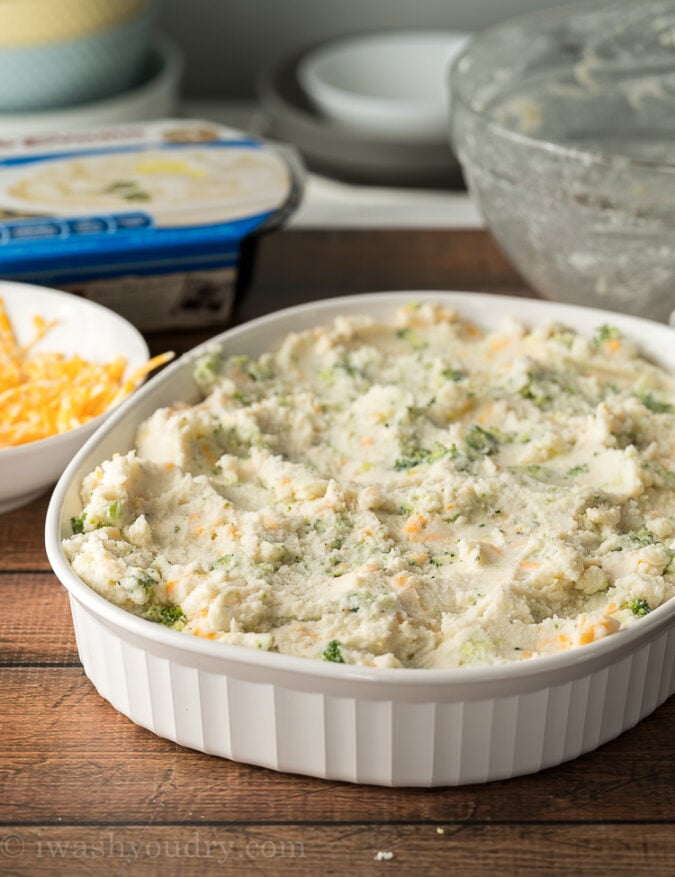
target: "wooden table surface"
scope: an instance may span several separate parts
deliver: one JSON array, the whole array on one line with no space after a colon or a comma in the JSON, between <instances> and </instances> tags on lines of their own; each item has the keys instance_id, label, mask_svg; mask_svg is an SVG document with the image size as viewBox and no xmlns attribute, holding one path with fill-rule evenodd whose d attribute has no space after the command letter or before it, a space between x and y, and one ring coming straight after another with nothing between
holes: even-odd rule
<instances>
[{"instance_id":1,"label":"wooden table surface","mask_svg":"<svg viewBox=\"0 0 675 877\"><path fill-rule=\"evenodd\" d=\"M464 877L498 871L505 875L675 875L675 775L673 759L674 698L622 737L572 762L535 775L487 785L431 790L396 790L321 781L238 764L184 749L132 724L98 696L81 669L65 593L50 570L42 543L47 496L0 519L0 875L160 874L164 875L243 874L455 874ZM237 321L299 301L366 290L443 288L478 289L528 295L527 289L484 233L449 231L298 232L272 234L259 243L249 294L236 309ZM153 350L186 350L212 332L160 333L149 338ZM393 853L393 858L377 860L378 851Z\"/></svg>"}]
</instances>

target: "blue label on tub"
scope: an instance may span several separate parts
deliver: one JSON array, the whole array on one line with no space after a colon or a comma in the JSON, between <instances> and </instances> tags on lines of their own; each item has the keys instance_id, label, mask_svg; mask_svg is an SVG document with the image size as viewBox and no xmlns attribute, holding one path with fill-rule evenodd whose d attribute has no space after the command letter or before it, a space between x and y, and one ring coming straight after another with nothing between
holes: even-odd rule
<instances>
[{"instance_id":1,"label":"blue label on tub","mask_svg":"<svg viewBox=\"0 0 675 877\"><path fill-rule=\"evenodd\" d=\"M0 221L0 274L5 277L18 277L22 278L84 274L91 277L142 272L159 264L168 272L173 264L185 270L185 262L212 261L214 257L221 257L229 263L241 240L274 215L274 211L266 211L246 218L205 226L157 228L148 214L137 213L74 217L67 219L29 219Z\"/></svg>"},{"instance_id":2,"label":"blue label on tub","mask_svg":"<svg viewBox=\"0 0 675 877\"><path fill-rule=\"evenodd\" d=\"M122 231L145 229L152 227L151 217L143 214L123 214L98 217L96 216L47 221L38 219L29 219L0 222L0 246L17 243L21 241L33 244L40 239L59 237L63 239L88 235L107 235Z\"/></svg>"},{"instance_id":3,"label":"blue label on tub","mask_svg":"<svg viewBox=\"0 0 675 877\"><path fill-rule=\"evenodd\" d=\"M31 242L43 238L48 238L61 237L65 230L65 226L58 222L38 220L31 222L19 222L7 223L4 227L0 229L0 243L5 244L9 244L19 242Z\"/></svg>"},{"instance_id":4,"label":"blue label on tub","mask_svg":"<svg viewBox=\"0 0 675 877\"><path fill-rule=\"evenodd\" d=\"M36 151L0 157L0 277L48 280L78 275L90 279L118 274L171 271L173 267L231 262L239 252L241 241L252 232L285 217L297 192L298 181L286 158L260 142L245 136L234 138L213 136L217 128L207 125L189 126L177 121L161 123L164 139L113 145L82 145L69 151Z\"/></svg>"}]
</instances>

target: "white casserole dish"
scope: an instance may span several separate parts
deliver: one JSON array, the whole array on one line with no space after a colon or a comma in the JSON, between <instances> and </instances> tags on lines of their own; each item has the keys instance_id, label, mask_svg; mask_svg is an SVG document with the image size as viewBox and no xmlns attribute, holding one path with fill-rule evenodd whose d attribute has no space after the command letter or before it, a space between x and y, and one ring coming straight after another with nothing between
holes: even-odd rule
<instances>
[{"instance_id":1,"label":"white casserole dish","mask_svg":"<svg viewBox=\"0 0 675 877\"><path fill-rule=\"evenodd\" d=\"M69 533L69 519L80 512L79 485L83 476L108 456L130 449L137 426L157 408L179 399L195 400L199 394L191 376L192 362L204 344L163 371L130 399L98 430L65 471L52 496L46 520L46 550L55 573L68 590L80 657L86 672L101 695L134 722L184 746L247 763L329 779L397 786L437 786L491 781L529 773L572 759L618 736L663 703L675 688L675 601L665 604L626 630L576 649L511 665L443 670L377 669L316 661L201 640L141 619L107 602L75 576L62 550L61 538ZM404 292L363 295L303 305L266 316L221 334L215 340L229 353L259 354L288 332L326 323L339 314L371 313L379 318L410 301L439 301L458 310L461 315L489 328L508 316L534 323L555 319L589 335L598 324L609 321L638 342L643 354L670 370L675 370L672 328L637 318L567 305L475 293Z\"/></svg>"}]
</instances>

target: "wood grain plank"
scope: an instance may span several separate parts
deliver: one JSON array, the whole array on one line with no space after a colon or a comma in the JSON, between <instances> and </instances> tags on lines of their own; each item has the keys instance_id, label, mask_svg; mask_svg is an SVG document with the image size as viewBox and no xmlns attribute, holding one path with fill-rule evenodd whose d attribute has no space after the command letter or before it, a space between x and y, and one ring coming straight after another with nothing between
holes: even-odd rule
<instances>
[{"instance_id":1,"label":"wood grain plank","mask_svg":"<svg viewBox=\"0 0 675 877\"><path fill-rule=\"evenodd\" d=\"M291 230L264 236L246 253L252 264L250 280L239 292L231 322L236 325L261 315L293 305L328 297L382 290L411 289L446 289L479 290L537 297L504 256L489 233L479 230L388 230L362 232L346 230ZM208 328L189 332L175 330L149 333L148 340L153 355L169 349L181 354L227 327L219 323Z\"/></svg>"},{"instance_id":2,"label":"wood grain plank","mask_svg":"<svg viewBox=\"0 0 675 877\"><path fill-rule=\"evenodd\" d=\"M268 235L259 240L250 283L238 300L233 320L238 323L283 307L315 299L370 291L440 289L479 290L535 296L505 257L489 234L481 230L388 229L369 231L367 235L355 230L298 230Z\"/></svg>"},{"instance_id":3,"label":"wood grain plank","mask_svg":"<svg viewBox=\"0 0 675 877\"><path fill-rule=\"evenodd\" d=\"M658 825L620 826L603 824L588 826L451 826L438 833L436 826L235 826L224 824L220 826L190 826L40 827L6 826L0 831L0 870L8 877L42 877L59 873L75 877L94 873L119 874L131 869L136 876L153 875L193 877L216 873L243 875L380 875L384 873L439 875L456 874L471 877L493 873L497 861L501 872L508 875L558 875L648 877L671 875L675 851L675 837L671 827ZM378 860L378 853L392 854L390 860Z\"/></svg>"},{"instance_id":4,"label":"wood grain plank","mask_svg":"<svg viewBox=\"0 0 675 877\"><path fill-rule=\"evenodd\" d=\"M596 751L573 762L530 776L493 784L435 790L391 790L310 779L239 764L187 750L134 725L100 698L79 668L37 667L3 670L0 681L0 801L0 823L64 820L69 823L103 820L124 821L132 813L140 819L157 823L191 820L230 821L433 820L437 821L550 820L675 820L675 770L672 747L675 698L634 729Z\"/></svg>"},{"instance_id":5,"label":"wood grain plank","mask_svg":"<svg viewBox=\"0 0 675 877\"><path fill-rule=\"evenodd\" d=\"M50 488L41 496L26 506L0 516L0 573L4 570L31 569L50 569L44 546L44 525L47 507L51 493Z\"/></svg>"},{"instance_id":6,"label":"wood grain plank","mask_svg":"<svg viewBox=\"0 0 675 877\"><path fill-rule=\"evenodd\" d=\"M52 663L72 663L78 660L77 651L66 591L52 573L0 573L0 605L4 606L0 624L0 660L3 664Z\"/></svg>"}]
</instances>

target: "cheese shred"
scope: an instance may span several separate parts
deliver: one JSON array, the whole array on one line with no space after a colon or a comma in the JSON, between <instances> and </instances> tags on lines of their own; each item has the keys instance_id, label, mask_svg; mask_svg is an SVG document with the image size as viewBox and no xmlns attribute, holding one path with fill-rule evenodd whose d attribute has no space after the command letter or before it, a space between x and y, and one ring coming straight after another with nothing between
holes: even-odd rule
<instances>
[{"instance_id":1,"label":"cheese shred","mask_svg":"<svg viewBox=\"0 0 675 877\"><path fill-rule=\"evenodd\" d=\"M19 343L3 302L0 297L0 448L20 445L40 440L71 430L99 416L134 390L146 375L172 359L174 354L169 352L153 357L125 378L127 359L119 355L107 363L92 362L79 356L55 352L33 352L34 346L59 322L46 320L38 314L33 318L34 336L26 345Z\"/></svg>"}]
</instances>

